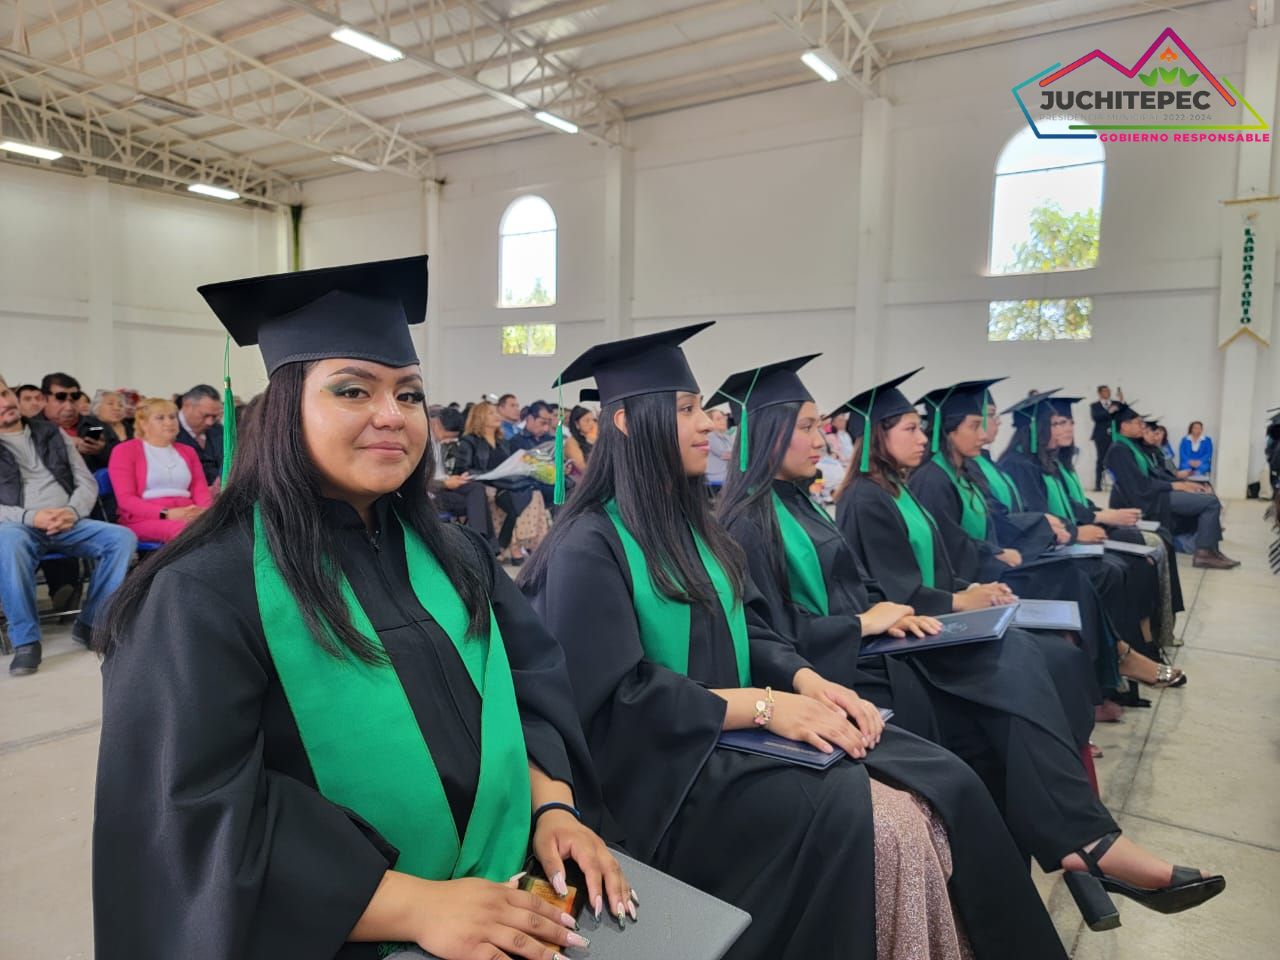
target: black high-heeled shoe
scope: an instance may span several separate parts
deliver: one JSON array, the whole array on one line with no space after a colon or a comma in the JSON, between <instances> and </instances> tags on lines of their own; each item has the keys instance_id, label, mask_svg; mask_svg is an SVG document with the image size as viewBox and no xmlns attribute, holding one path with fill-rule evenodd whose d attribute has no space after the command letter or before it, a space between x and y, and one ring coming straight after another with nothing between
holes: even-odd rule
<instances>
[{"instance_id":1,"label":"black high-heeled shoe","mask_svg":"<svg viewBox=\"0 0 1280 960\"><path fill-rule=\"evenodd\" d=\"M1094 931L1115 929L1121 925L1119 914L1109 894L1119 894L1160 913L1173 914L1195 907L1215 897L1225 889L1225 878L1219 874L1205 879L1196 868L1174 866L1170 885L1154 889L1140 888L1106 874L1100 867L1100 861L1120 836L1119 832L1106 835L1089 852L1082 849L1075 851L1086 865L1088 872L1068 871L1064 879L1087 925Z\"/></svg>"}]
</instances>

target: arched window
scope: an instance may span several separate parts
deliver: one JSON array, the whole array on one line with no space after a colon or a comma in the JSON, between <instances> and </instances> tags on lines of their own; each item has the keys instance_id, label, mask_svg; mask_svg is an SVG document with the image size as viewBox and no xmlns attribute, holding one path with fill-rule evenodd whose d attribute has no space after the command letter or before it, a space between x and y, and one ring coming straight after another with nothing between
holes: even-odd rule
<instances>
[{"instance_id":1,"label":"arched window","mask_svg":"<svg viewBox=\"0 0 1280 960\"><path fill-rule=\"evenodd\" d=\"M531 195L518 198L512 202L503 215L500 225L499 307L530 307L555 305L556 301L557 249L557 222L551 206L541 197Z\"/></svg>"},{"instance_id":2,"label":"arched window","mask_svg":"<svg viewBox=\"0 0 1280 960\"><path fill-rule=\"evenodd\" d=\"M1093 268L1098 258L1105 155L1098 139L1041 139L1029 128L1015 135L1003 149L996 165L989 263L990 274L1019 274ZM1042 133L1069 133L1070 120L1039 124Z\"/></svg>"}]
</instances>

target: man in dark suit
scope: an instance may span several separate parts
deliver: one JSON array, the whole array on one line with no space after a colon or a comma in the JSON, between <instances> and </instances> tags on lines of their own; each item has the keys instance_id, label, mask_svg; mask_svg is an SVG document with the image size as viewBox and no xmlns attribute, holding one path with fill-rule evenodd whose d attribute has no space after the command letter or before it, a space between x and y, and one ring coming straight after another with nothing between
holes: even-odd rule
<instances>
[{"instance_id":1,"label":"man in dark suit","mask_svg":"<svg viewBox=\"0 0 1280 960\"><path fill-rule=\"evenodd\" d=\"M1092 403L1090 409L1093 426L1091 438L1095 446L1096 454L1094 492L1102 492L1102 478L1105 468L1105 457L1111 445L1110 425L1112 412L1118 409L1118 404L1112 401L1110 387L1103 385L1098 387L1098 400ZM1123 404L1123 390L1118 388L1118 401Z\"/></svg>"},{"instance_id":2,"label":"man in dark suit","mask_svg":"<svg viewBox=\"0 0 1280 960\"><path fill-rule=\"evenodd\" d=\"M215 388L207 384L198 384L182 395L179 416L179 430L176 441L194 448L203 469L206 481L212 490L216 490L221 474L223 462L223 426L217 421L222 411L221 396Z\"/></svg>"}]
</instances>

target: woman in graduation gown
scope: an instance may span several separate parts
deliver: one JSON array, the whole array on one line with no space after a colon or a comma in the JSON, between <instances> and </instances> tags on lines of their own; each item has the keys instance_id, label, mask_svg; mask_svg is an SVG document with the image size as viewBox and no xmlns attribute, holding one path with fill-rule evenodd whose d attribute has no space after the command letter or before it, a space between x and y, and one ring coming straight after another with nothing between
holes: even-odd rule
<instances>
[{"instance_id":1,"label":"woman in graduation gown","mask_svg":"<svg viewBox=\"0 0 1280 960\"><path fill-rule=\"evenodd\" d=\"M1073 535L1061 518L1022 499L1024 510L1006 514L1005 525L1052 530L1052 537L1033 544L1020 541L1021 549L1001 549L995 520L982 487L968 469L981 455L988 412L989 388L999 380L967 381L928 392L919 402L930 411L925 426L930 435L931 457L910 472L910 490L937 525L954 574L967 581L997 578L1028 598L1075 601L1080 607L1080 642L1092 669L1083 675L1090 703L1097 704L1119 685L1116 648L1117 634L1140 640L1137 607L1126 598L1125 568L1096 558L1063 559L1046 566L1028 564L1054 542L1069 543ZM1055 676L1071 667L1058 662L1063 657L1057 637L1036 631L1033 635L1045 642Z\"/></svg>"},{"instance_id":2,"label":"woman in graduation gown","mask_svg":"<svg viewBox=\"0 0 1280 960\"><path fill-rule=\"evenodd\" d=\"M1139 518L1134 511L1108 511L1099 518L1098 511L1073 505L1067 478L1060 465L1058 450L1064 441L1068 442L1073 398L1055 398L1056 391L1034 394L1011 407L1016 427L1014 436L1000 459L1000 467L1013 482L1023 502L1033 509L1046 509L1066 524L1074 542L1098 544L1114 539L1146 545L1139 531L1132 527ZM1148 558L1110 551L1086 564L1105 601L1117 634L1116 650L1120 676L1157 686L1183 685L1183 673L1156 660L1162 655L1153 640L1160 611L1159 570ZM1130 653L1136 647L1142 654ZM1097 521L1108 522L1110 529Z\"/></svg>"},{"instance_id":3,"label":"woman in graduation gown","mask_svg":"<svg viewBox=\"0 0 1280 960\"><path fill-rule=\"evenodd\" d=\"M585 476L519 582L566 651L574 694L608 809L633 854L752 913L753 922L732 956L791 958L950 957L958 950L953 908L976 957L1062 957L1062 949L982 782L957 759L924 740L882 724L873 705L815 673L790 642L764 627L740 551L710 515L703 485L711 421L701 410L696 382L678 345L705 324L595 347L563 373L563 382L594 375L602 404L598 440ZM758 726L784 738L839 745L858 758L822 770L716 747L722 731ZM934 839L927 845L911 840L923 830Z\"/></svg>"},{"instance_id":4,"label":"woman in graduation gown","mask_svg":"<svg viewBox=\"0 0 1280 960\"><path fill-rule=\"evenodd\" d=\"M1043 657L1044 646L1011 629L1002 639L908 656L933 690L944 745L973 762L999 800L1015 840L1046 870L1066 869L1066 880L1088 924L1096 930L1119 924L1118 915L1100 894L1102 889L1125 895L1162 912L1188 909L1218 894L1226 881L1185 867L1173 867L1122 837L1111 816L1091 788L1079 756L1080 736L1071 726ZM897 388L913 371L848 401L863 435L853 471L838 496L837 525L865 569L888 599L911 606L915 612L934 615L1007 601L994 584L970 584L954 575L936 525L906 484L905 473L923 460L930 444L914 406ZM972 662L993 657L990 669L973 669ZM987 757L992 751L1001 759L994 766Z\"/></svg>"},{"instance_id":5,"label":"woman in graduation gown","mask_svg":"<svg viewBox=\"0 0 1280 960\"><path fill-rule=\"evenodd\" d=\"M1199 568L1230 569L1240 563L1225 556L1219 548L1222 537L1219 503L1214 495L1203 493L1201 485L1191 481L1171 479L1159 475L1143 443L1144 425L1141 415L1126 404L1121 404L1111 413L1113 440L1104 463L1115 479L1109 506L1138 508L1146 519L1156 521L1172 533L1176 533L1175 522L1182 522L1195 531L1195 552L1192 565Z\"/></svg>"},{"instance_id":6,"label":"woman in graduation gown","mask_svg":"<svg viewBox=\"0 0 1280 960\"><path fill-rule=\"evenodd\" d=\"M96 955L101 960L177 957L216 960L375 958L414 944L446 960L550 959L551 948L586 945L565 914L510 884L530 849L558 888L569 858L583 868L597 913L606 897L611 913L634 901L616 862L576 808L599 807L559 648L478 537L436 521L426 492L432 471L422 379L406 321L422 322L426 298L426 257L216 284L201 291L240 345L259 343L270 375L223 493L208 512L125 582L96 641L105 650L103 719L93 838Z\"/></svg>"}]
</instances>

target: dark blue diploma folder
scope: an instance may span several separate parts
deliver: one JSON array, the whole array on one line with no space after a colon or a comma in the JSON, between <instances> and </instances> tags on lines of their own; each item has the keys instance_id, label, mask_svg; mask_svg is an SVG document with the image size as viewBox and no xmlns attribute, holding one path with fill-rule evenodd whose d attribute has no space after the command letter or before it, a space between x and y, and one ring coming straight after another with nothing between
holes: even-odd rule
<instances>
[{"instance_id":1,"label":"dark blue diploma folder","mask_svg":"<svg viewBox=\"0 0 1280 960\"><path fill-rule=\"evenodd\" d=\"M859 654L860 658L882 655L921 652L939 648L985 641L1001 638L1015 617L1017 604L966 612L947 614L935 618L943 624L943 631L936 636L895 638L885 635L865 642Z\"/></svg>"},{"instance_id":2,"label":"dark blue diploma folder","mask_svg":"<svg viewBox=\"0 0 1280 960\"><path fill-rule=\"evenodd\" d=\"M805 742L787 739L762 728L749 728L721 732L717 745L723 748L786 761L795 764L824 770L847 755L843 749L836 747L828 754ZM881 717L886 723L894 715L891 709L879 708Z\"/></svg>"}]
</instances>

